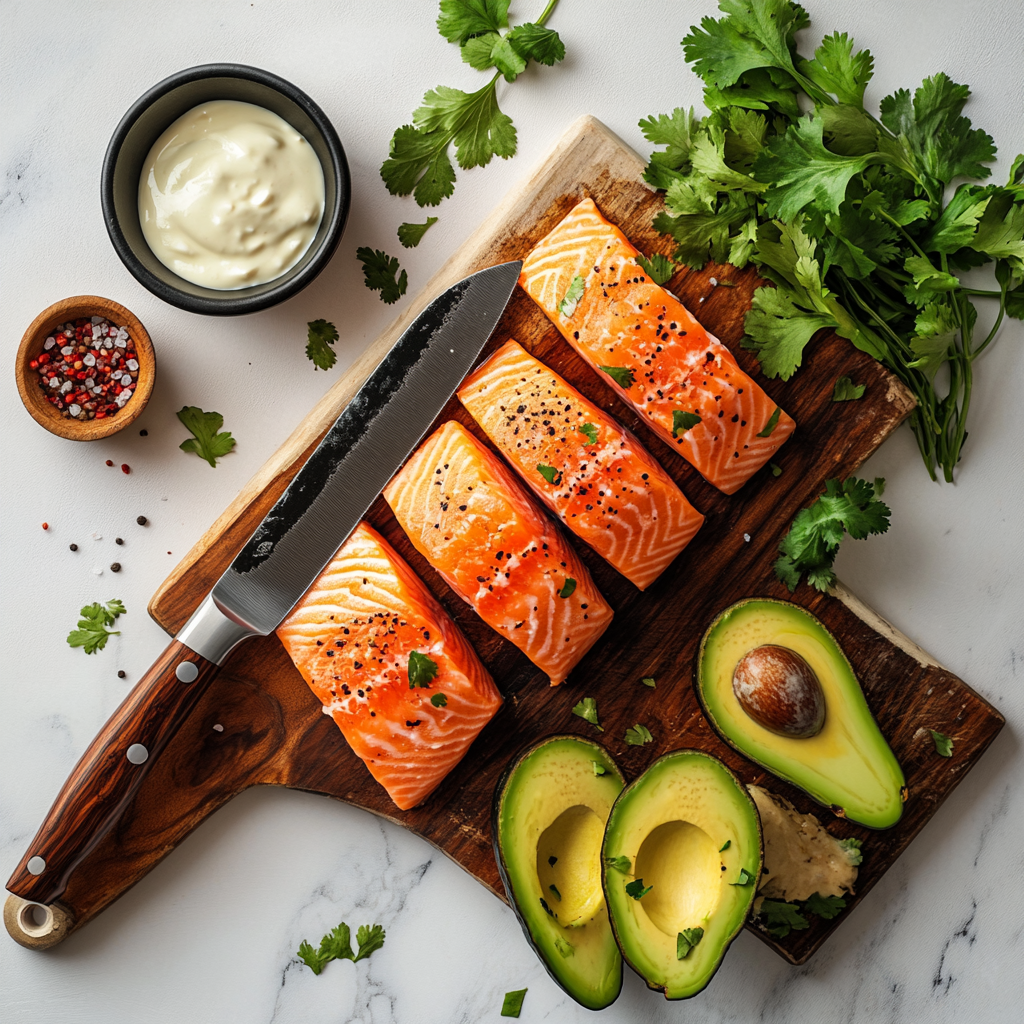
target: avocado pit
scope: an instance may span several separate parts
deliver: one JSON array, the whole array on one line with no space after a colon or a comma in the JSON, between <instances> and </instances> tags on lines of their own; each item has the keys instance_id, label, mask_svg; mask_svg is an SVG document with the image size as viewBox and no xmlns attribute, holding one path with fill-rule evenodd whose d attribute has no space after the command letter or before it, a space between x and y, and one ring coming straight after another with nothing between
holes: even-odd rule
<instances>
[{"instance_id":1,"label":"avocado pit","mask_svg":"<svg viewBox=\"0 0 1024 1024\"><path fill-rule=\"evenodd\" d=\"M737 700L747 715L765 728L778 735L801 739L813 737L821 731L825 720L825 698L820 682L810 665L796 652L778 645L766 644L748 651L737 664L733 672L732 687Z\"/></svg>"}]
</instances>

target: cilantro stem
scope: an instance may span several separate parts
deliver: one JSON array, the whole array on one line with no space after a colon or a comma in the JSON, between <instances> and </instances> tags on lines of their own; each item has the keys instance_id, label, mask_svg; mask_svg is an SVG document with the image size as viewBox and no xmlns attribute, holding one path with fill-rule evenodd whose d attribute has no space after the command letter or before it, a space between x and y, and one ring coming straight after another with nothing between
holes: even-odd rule
<instances>
[{"instance_id":1,"label":"cilantro stem","mask_svg":"<svg viewBox=\"0 0 1024 1024\"><path fill-rule=\"evenodd\" d=\"M557 5L560 0L550 0L543 12L537 20L535 24L542 26L544 25Z\"/></svg>"},{"instance_id":2,"label":"cilantro stem","mask_svg":"<svg viewBox=\"0 0 1024 1024\"><path fill-rule=\"evenodd\" d=\"M927 260L931 263L931 260L899 222L889 215L886 211L879 209L878 212L880 216L894 226L904 239L917 253L921 257Z\"/></svg>"},{"instance_id":3,"label":"cilantro stem","mask_svg":"<svg viewBox=\"0 0 1024 1024\"><path fill-rule=\"evenodd\" d=\"M982 353L984 350L994 338L1004 318L1005 312L1005 298L1006 286L1004 285L1001 290L1000 295L1000 306L998 314L993 326L986 338L978 347L971 352L969 358L972 360ZM967 294L976 294L976 292L964 289Z\"/></svg>"}]
</instances>

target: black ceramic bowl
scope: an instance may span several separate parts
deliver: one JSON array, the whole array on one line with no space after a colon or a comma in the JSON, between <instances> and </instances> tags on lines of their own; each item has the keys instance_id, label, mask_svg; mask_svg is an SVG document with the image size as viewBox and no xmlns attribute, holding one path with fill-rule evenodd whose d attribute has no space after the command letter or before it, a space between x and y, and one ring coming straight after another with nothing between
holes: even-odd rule
<instances>
[{"instance_id":1,"label":"black ceramic bowl","mask_svg":"<svg viewBox=\"0 0 1024 1024\"><path fill-rule=\"evenodd\" d=\"M276 75L254 67L235 64L209 64L183 70L163 80L136 101L121 120L106 150L101 177L101 200L105 224L117 254L136 279L159 298L191 312L208 315L241 315L265 309L297 294L325 268L340 241L349 210L351 189L348 165L336 131L320 107L304 92ZM238 100L261 106L279 115L307 139L317 155L324 173L325 209L317 234L300 261L283 275L271 281L236 290L215 290L191 283L173 273L156 258L142 234L138 210L138 189L142 166L153 144L170 124L193 107L214 99Z\"/></svg>"}]
</instances>

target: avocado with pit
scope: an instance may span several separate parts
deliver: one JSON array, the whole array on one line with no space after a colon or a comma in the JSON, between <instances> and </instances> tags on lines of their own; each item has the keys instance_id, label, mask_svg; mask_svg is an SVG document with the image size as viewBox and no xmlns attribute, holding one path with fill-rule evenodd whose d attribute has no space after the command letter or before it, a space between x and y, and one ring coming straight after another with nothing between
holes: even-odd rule
<instances>
[{"instance_id":1,"label":"avocado with pit","mask_svg":"<svg viewBox=\"0 0 1024 1024\"><path fill-rule=\"evenodd\" d=\"M572 735L558 735L533 744L513 759L496 788L491 825L495 854L506 893L527 938L553 979L575 1000L589 1009L601 1009L616 1001L622 986L622 960L610 927L601 884L601 842L609 812L625 781L608 752L601 745Z\"/></svg>"},{"instance_id":2,"label":"avocado with pit","mask_svg":"<svg viewBox=\"0 0 1024 1024\"><path fill-rule=\"evenodd\" d=\"M625 960L651 988L663 991L667 999L690 998L707 986L749 914L762 868L762 832L757 810L745 788L721 761L701 751L681 750L663 756L621 792L609 816L603 843L603 886L614 932Z\"/></svg>"},{"instance_id":3,"label":"avocado with pit","mask_svg":"<svg viewBox=\"0 0 1024 1024\"><path fill-rule=\"evenodd\" d=\"M722 612L710 626L700 645L695 683L697 696L710 723L727 743L748 758L801 789L840 816L874 829L890 828L900 819L907 793L903 772L871 713L855 672L833 636L813 615L793 603L763 598L743 600Z\"/></svg>"}]
</instances>

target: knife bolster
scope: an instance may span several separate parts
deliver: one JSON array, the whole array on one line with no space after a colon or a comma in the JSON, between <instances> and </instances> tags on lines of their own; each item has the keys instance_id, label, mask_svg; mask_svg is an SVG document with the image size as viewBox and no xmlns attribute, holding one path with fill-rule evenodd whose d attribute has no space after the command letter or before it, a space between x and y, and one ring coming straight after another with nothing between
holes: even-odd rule
<instances>
[{"instance_id":1,"label":"knife bolster","mask_svg":"<svg viewBox=\"0 0 1024 1024\"><path fill-rule=\"evenodd\" d=\"M245 639L265 634L229 614L210 594L203 601L177 635L177 640L208 661L222 666L234 648Z\"/></svg>"}]
</instances>

